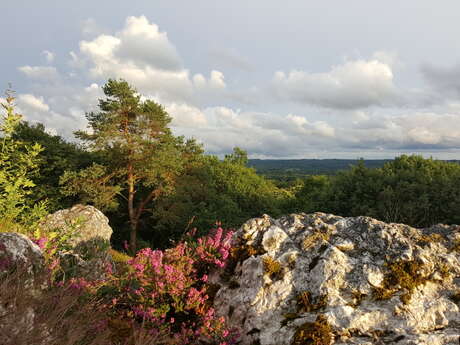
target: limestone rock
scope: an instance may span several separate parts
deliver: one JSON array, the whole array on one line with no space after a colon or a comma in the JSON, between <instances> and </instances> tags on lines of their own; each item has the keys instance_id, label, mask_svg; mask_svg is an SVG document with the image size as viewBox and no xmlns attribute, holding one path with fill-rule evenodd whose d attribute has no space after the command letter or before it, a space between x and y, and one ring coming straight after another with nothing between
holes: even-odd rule
<instances>
[{"instance_id":1,"label":"limestone rock","mask_svg":"<svg viewBox=\"0 0 460 345\"><path fill-rule=\"evenodd\" d=\"M367 217L344 218L324 213L310 214L295 214L277 219L266 216L248 221L236 233L234 239L239 249L218 282L222 286L215 297L214 305L218 313L228 318L230 327L238 329L241 336L241 345L272 345L307 344L310 333L331 330L332 344L458 344L460 340L460 227L439 225L424 229L417 229L401 224L389 224Z\"/></svg>"},{"instance_id":2,"label":"limestone rock","mask_svg":"<svg viewBox=\"0 0 460 345\"><path fill-rule=\"evenodd\" d=\"M56 231L61 234L65 234L69 236L69 250L58 253L60 258L60 263L66 277L83 277L89 280L96 280L104 278L107 265L111 262L111 258L108 252L110 245L110 238L113 232L109 224L108 218L100 211L94 207L89 205L76 205L69 209L60 210L46 217L42 223L41 227L52 231Z\"/></svg>"},{"instance_id":3,"label":"limestone rock","mask_svg":"<svg viewBox=\"0 0 460 345\"><path fill-rule=\"evenodd\" d=\"M0 344L11 344L9 335L14 337L22 332L28 331L33 328L35 314L31 307L23 308L19 315L12 302L21 297L37 294L46 285L43 285L44 261L44 257L39 247L27 237L18 233L0 233L0 339Z\"/></svg>"},{"instance_id":4,"label":"limestone rock","mask_svg":"<svg viewBox=\"0 0 460 345\"><path fill-rule=\"evenodd\" d=\"M42 223L41 227L51 230L58 229L63 229L63 233L74 232L71 241L72 245L77 246L82 243L98 240L109 242L113 231L109 225L109 220L101 211L90 205L82 205L78 204L69 209L60 210L52 214L48 215Z\"/></svg>"},{"instance_id":5,"label":"limestone rock","mask_svg":"<svg viewBox=\"0 0 460 345\"><path fill-rule=\"evenodd\" d=\"M15 270L19 269L23 272L32 275L42 270L44 266L44 258L40 248L27 237L18 233L0 233L0 274L11 270Z\"/></svg>"}]
</instances>

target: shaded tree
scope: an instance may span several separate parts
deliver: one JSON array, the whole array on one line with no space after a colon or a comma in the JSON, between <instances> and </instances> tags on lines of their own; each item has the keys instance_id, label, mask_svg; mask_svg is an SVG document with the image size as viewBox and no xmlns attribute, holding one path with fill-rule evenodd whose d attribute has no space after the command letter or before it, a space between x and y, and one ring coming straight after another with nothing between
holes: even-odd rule
<instances>
[{"instance_id":1,"label":"shaded tree","mask_svg":"<svg viewBox=\"0 0 460 345\"><path fill-rule=\"evenodd\" d=\"M76 202L75 198L68 197L62 194L59 184L59 180L65 171L75 171L86 168L94 162L103 162L102 158L91 152L85 150L77 144L69 142L60 136L48 133L43 124L39 123L32 124L22 120L17 126L13 135L14 139L25 143L31 145L38 143L43 149L37 161L40 173L31 177L36 186L33 190L31 197L35 200L47 200L48 204L48 210L53 211L71 206Z\"/></svg>"}]
</instances>

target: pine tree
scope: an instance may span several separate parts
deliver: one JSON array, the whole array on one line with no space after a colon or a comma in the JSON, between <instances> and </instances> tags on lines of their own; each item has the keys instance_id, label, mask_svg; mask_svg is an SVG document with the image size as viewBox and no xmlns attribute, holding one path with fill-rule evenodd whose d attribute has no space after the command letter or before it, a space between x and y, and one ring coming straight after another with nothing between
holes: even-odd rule
<instances>
[{"instance_id":1,"label":"pine tree","mask_svg":"<svg viewBox=\"0 0 460 345\"><path fill-rule=\"evenodd\" d=\"M103 152L106 156L109 163L107 169L111 180L117 181L119 189L112 190L122 195L126 201L130 227L130 245L131 251L135 252L140 218L144 213L151 210L151 205L159 196L170 193L174 188L175 182L182 172L188 159L202 152L200 147L192 140L184 142L183 138L173 136L169 127L171 119L163 107L151 100L142 100L140 95L124 80L111 80L103 88L106 98L99 101L99 111L86 114L90 131L79 131L75 133L77 137L89 144L90 149Z\"/></svg>"}]
</instances>

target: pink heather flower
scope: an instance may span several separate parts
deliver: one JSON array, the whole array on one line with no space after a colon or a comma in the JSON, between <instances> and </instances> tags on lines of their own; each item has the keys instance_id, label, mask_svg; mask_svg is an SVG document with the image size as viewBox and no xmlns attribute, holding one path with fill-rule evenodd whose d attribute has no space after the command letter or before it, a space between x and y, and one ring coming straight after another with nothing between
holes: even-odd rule
<instances>
[{"instance_id":1,"label":"pink heather flower","mask_svg":"<svg viewBox=\"0 0 460 345\"><path fill-rule=\"evenodd\" d=\"M105 272L110 275L114 274L113 273L113 267L112 263L107 263L105 267Z\"/></svg>"},{"instance_id":2,"label":"pink heather flower","mask_svg":"<svg viewBox=\"0 0 460 345\"><path fill-rule=\"evenodd\" d=\"M136 270L140 272L143 272L145 269L145 265L140 263L133 263L131 266Z\"/></svg>"},{"instance_id":3,"label":"pink heather flower","mask_svg":"<svg viewBox=\"0 0 460 345\"><path fill-rule=\"evenodd\" d=\"M39 239L34 241L36 245L37 244L40 248L40 249L44 249L48 241L49 240L45 237L43 237Z\"/></svg>"},{"instance_id":4,"label":"pink heather flower","mask_svg":"<svg viewBox=\"0 0 460 345\"><path fill-rule=\"evenodd\" d=\"M60 263L59 259L56 259L52 261L49 267L49 268L51 271L55 269L59 264Z\"/></svg>"},{"instance_id":5,"label":"pink heather flower","mask_svg":"<svg viewBox=\"0 0 460 345\"><path fill-rule=\"evenodd\" d=\"M214 245L217 246L219 245L222 237L223 231L224 230L220 227L219 227L216 232L214 236Z\"/></svg>"},{"instance_id":6,"label":"pink heather flower","mask_svg":"<svg viewBox=\"0 0 460 345\"><path fill-rule=\"evenodd\" d=\"M208 280L208 275L204 274L201 279L203 282L207 282Z\"/></svg>"},{"instance_id":7,"label":"pink heather flower","mask_svg":"<svg viewBox=\"0 0 460 345\"><path fill-rule=\"evenodd\" d=\"M219 251L219 252L221 255L223 260L227 259L227 258L229 254L228 250L224 248L220 248Z\"/></svg>"}]
</instances>

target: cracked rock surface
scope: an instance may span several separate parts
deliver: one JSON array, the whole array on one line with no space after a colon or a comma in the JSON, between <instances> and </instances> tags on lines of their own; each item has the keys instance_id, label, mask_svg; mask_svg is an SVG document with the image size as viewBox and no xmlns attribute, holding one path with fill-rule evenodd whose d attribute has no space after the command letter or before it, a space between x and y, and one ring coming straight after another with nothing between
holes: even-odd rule
<instances>
[{"instance_id":1,"label":"cracked rock surface","mask_svg":"<svg viewBox=\"0 0 460 345\"><path fill-rule=\"evenodd\" d=\"M319 317L326 320L332 331L332 340L328 343L343 344L431 344L459 344L460 328L460 226L438 225L420 230L403 224L389 224L367 217L353 217L347 218L321 213L309 214L294 214L277 219L266 216L249 220L235 233L236 248L231 263L217 282L221 287L214 300L214 305L219 314L227 317L231 327L238 329L241 336L241 345L278 345L302 343L299 334L304 337L305 344L311 343L306 333L298 331L303 326L313 324Z\"/></svg>"}]
</instances>

